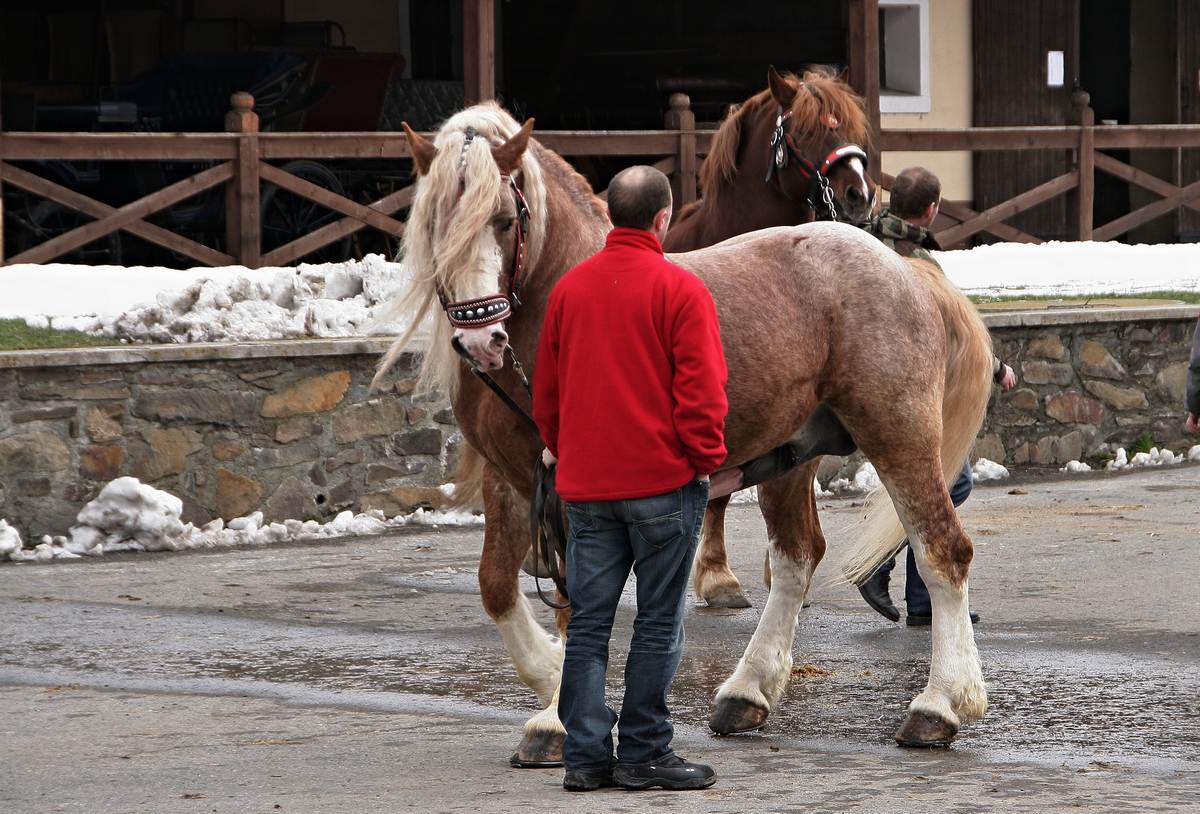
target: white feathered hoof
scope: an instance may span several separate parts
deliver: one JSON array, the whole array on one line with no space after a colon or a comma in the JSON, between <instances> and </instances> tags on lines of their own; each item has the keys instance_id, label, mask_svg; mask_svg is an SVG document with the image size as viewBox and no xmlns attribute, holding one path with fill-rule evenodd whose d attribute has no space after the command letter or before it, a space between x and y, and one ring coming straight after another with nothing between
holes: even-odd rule
<instances>
[{"instance_id":1,"label":"white feathered hoof","mask_svg":"<svg viewBox=\"0 0 1200 814\"><path fill-rule=\"evenodd\" d=\"M769 709L743 698L727 696L718 700L709 722L710 729L718 735L727 735L755 731L763 727L769 714Z\"/></svg>"},{"instance_id":2,"label":"white feathered hoof","mask_svg":"<svg viewBox=\"0 0 1200 814\"><path fill-rule=\"evenodd\" d=\"M510 764L516 768L548 768L561 767L563 763L563 748L565 740L565 732L539 731L526 732L517 750L510 759Z\"/></svg>"},{"instance_id":3,"label":"white feathered hoof","mask_svg":"<svg viewBox=\"0 0 1200 814\"><path fill-rule=\"evenodd\" d=\"M911 710L894 736L898 745L904 747L927 748L947 748L957 735L958 725L934 713L921 710Z\"/></svg>"}]
</instances>

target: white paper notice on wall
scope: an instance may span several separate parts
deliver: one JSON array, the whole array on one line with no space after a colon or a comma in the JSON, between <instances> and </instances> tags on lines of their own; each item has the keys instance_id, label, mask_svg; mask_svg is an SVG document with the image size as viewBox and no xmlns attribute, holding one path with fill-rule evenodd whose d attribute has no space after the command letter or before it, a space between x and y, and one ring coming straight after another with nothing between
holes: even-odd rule
<instances>
[{"instance_id":1,"label":"white paper notice on wall","mask_svg":"<svg viewBox=\"0 0 1200 814\"><path fill-rule=\"evenodd\" d=\"M1062 87L1064 84L1064 51L1047 51L1047 85L1050 87Z\"/></svg>"}]
</instances>

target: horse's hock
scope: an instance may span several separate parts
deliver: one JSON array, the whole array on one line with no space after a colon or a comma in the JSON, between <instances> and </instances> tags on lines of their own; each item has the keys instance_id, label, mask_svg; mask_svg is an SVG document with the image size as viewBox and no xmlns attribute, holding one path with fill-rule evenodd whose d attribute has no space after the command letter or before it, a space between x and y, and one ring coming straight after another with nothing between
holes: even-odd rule
<instances>
[{"instance_id":1,"label":"horse's hock","mask_svg":"<svg viewBox=\"0 0 1200 814\"><path fill-rule=\"evenodd\" d=\"M261 508L269 520L323 518L345 509L379 509L390 515L443 505L445 498L437 487L452 477L459 436L446 403L414 398L414 359L406 354L380 393L367 390L376 362L391 340L365 338L0 353L0 514L30 538L65 533L84 504L112 479L129 474L183 499L185 520L229 519ZM973 454L1009 465L1054 465L1085 458L1105 441L1128 445L1147 432L1159 446L1182 444L1183 396L1191 334L1200 306L1168 306L1154 308L990 313L985 316L999 354L1018 372L1018 388L993 398ZM831 458L826 471L850 466Z\"/></svg>"},{"instance_id":2,"label":"horse's hock","mask_svg":"<svg viewBox=\"0 0 1200 814\"><path fill-rule=\"evenodd\" d=\"M31 537L65 533L84 504L112 479L127 474L182 498L185 520L201 524L217 517L228 519L261 509L268 520L329 518L339 511L380 509L389 515L442 506L447 499L437 487L451 477L459 437L447 404L414 396L415 372L413 356L407 354L389 376L385 390L368 392L375 364L391 340L381 339L301 340L197 346L145 346L0 354L0 514Z\"/></svg>"}]
</instances>

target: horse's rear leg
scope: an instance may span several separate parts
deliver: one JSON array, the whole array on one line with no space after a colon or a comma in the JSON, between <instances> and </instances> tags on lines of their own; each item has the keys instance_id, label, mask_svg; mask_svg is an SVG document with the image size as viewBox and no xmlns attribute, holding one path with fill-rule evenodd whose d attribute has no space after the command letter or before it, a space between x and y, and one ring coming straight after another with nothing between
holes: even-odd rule
<instances>
[{"instance_id":1,"label":"horse's rear leg","mask_svg":"<svg viewBox=\"0 0 1200 814\"><path fill-rule=\"evenodd\" d=\"M479 567L479 581L484 609L496 623L520 679L534 691L544 709L526 723L522 741L513 757L514 764L529 766L560 765L565 732L557 717L557 698L562 666L563 648L561 641L549 635L535 618L529 602L519 589L518 573L529 542L528 509L491 466L485 468L483 497L485 514L484 546Z\"/></svg>"},{"instance_id":2,"label":"horse's rear leg","mask_svg":"<svg viewBox=\"0 0 1200 814\"><path fill-rule=\"evenodd\" d=\"M955 737L961 722L980 719L986 711L987 698L968 610L968 574L974 548L958 520L943 479L941 462L934 459L923 460L897 455L893 462L883 457L874 464L894 501L913 550L921 577L927 583L932 602L932 651L929 678L925 689L911 701L907 717L894 736L899 744L907 746L945 746Z\"/></svg>"},{"instance_id":3,"label":"horse's rear leg","mask_svg":"<svg viewBox=\"0 0 1200 814\"><path fill-rule=\"evenodd\" d=\"M792 658L791 653L797 621L815 568L825 552L825 542L820 528L813 488L813 482L818 462L814 460L781 477L759 486L760 505L767 525L770 544L769 557L772 578L768 599L755 632L733 675L717 691L710 727L720 735L760 728L781 697L791 674Z\"/></svg>"},{"instance_id":4,"label":"horse's rear leg","mask_svg":"<svg viewBox=\"0 0 1200 814\"><path fill-rule=\"evenodd\" d=\"M695 593L704 599L710 607L739 608L749 607L750 603L743 591L739 581L730 568L724 540L724 516L731 497L726 496L710 501L706 509L702 536L693 571L693 585Z\"/></svg>"}]
</instances>

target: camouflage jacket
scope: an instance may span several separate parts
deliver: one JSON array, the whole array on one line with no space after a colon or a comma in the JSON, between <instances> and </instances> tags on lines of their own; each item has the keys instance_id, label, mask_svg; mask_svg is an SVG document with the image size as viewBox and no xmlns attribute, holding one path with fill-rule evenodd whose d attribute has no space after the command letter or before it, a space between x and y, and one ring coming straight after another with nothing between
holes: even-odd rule
<instances>
[{"instance_id":1,"label":"camouflage jacket","mask_svg":"<svg viewBox=\"0 0 1200 814\"><path fill-rule=\"evenodd\" d=\"M930 253L932 249L940 252L941 248L933 234L927 229L911 224L885 210L865 227L867 231L901 255L928 261L938 265Z\"/></svg>"}]
</instances>

